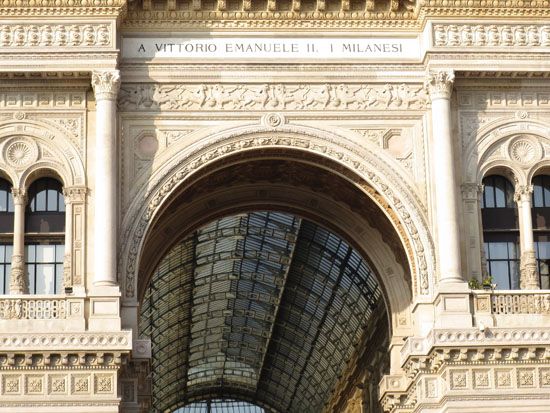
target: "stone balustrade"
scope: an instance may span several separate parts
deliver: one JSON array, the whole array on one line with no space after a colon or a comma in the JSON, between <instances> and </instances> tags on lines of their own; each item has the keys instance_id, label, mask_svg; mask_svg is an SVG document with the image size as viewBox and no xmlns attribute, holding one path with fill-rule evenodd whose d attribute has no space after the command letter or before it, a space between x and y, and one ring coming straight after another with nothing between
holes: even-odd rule
<instances>
[{"instance_id":1,"label":"stone balustrade","mask_svg":"<svg viewBox=\"0 0 550 413\"><path fill-rule=\"evenodd\" d=\"M489 312L494 315L522 315L527 314L550 315L550 293L535 291L495 291L481 292L474 292L474 298L476 313L485 312Z\"/></svg>"},{"instance_id":2,"label":"stone balustrade","mask_svg":"<svg viewBox=\"0 0 550 413\"><path fill-rule=\"evenodd\" d=\"M19 296L0 298L0 320L60 320L74 317L80 315L83 309L79 299L55 297L50 297L28 296L25 297Z\"/></svg>"}]
</instances>

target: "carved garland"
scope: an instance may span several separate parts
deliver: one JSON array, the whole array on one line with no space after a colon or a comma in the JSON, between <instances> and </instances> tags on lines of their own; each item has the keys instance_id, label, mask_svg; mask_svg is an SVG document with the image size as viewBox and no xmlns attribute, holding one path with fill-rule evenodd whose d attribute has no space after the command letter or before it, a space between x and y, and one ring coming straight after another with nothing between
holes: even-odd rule
<instances>
[{"instance_id":1,"label":"carved garland","mask_svg":"<svg viewBox=\"0 0 550 413\"><path fill-rule=\"evenodd\" d=\"M279 137L273 136L273 130L257 129L245 139L243 131L237 131L197 148L187 155L184 163L178 158L165 167L165 173L151 183L151 188L155 188L154 192L145 193L143 197L136 198L149 200L139 209L139 204L129 210L137 210L134 214L129 214L127 218L127 230L123 237L128 242L123 248L126 261L121 261L121 273L125 274L125 296L132 299L135 295L138 255L149 224L161 205L179 184L205 165L233 153L249 149L267 147L293 148L315 152L323 156L337 160L365 177L380 194L374 199L387 211L396 228L401 228L400 235L405 244L413 269L413 290L420 294L428 294L430 289L429 276L429 269L433 267L433 244L423 218L418 207L421 203L410 188L405 189L402 182L392 177L391 168L372 154L352 149L343 143L344 138L333 139L296 128L286 126L279 131L285 134ZM390 179L391 183L400 189L398 196L383 178L373 171L385 171L384 175ZM322 143L316 143L306 137L315 138Z\"/></svg>"},{"instance_id":2,"label":"carved garland","mask_svg":"<svg viewBox=\"0 0 550 413\"><path fill-rule=\"evenodd\" d=\"M18 47L22 48L37 47L107 47L113 44L112 37L111 26L106 24L78 24L68 25L62 24L52 25L48 24L42 25L26 25L6 24L0 26L0 47Z\"/></svg>"}]
</instances>

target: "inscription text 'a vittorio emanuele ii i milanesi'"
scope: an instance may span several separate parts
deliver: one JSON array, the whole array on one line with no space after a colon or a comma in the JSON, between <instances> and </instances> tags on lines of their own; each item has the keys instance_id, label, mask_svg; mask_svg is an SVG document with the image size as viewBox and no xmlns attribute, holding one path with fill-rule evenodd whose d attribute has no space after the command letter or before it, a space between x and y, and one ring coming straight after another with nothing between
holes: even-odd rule
<instances>
[{"instance_id":1,"label":"inscription text 'a vittorio emanuele ii i milanesi'","mask_svg":"<svg viewBox=\"0 0 550 413\"><path fill-rule=\"evenodd\" d=\"M290 38L273 39L256 37L252 38L215 38L211 39L199 38L138 38L128 37L123 39L123 58L167 58L190 59L196 58L205 59L270 59L274 58L291 59L360 59L364 60L377 59L420 59L421 53L420 45L417 38Z\"/></svg>"}]
</instances>

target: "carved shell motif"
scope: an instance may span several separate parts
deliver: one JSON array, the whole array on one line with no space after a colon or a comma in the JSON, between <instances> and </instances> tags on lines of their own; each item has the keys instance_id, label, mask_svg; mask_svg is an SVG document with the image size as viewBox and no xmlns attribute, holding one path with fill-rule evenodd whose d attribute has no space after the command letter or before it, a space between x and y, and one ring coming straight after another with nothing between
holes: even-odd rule
<instances>
[{"instance_id":1,"label":"carved shell motif","mask_svg":"<svg viewBox=\"0 0 550 413\"><path fill-rule=\"evenodd\" d=\"M528 165L539 160L542 154L541 153L540 146L535 142L528 138L521 137L510 143L509 149L509 153L510 159L519 163L523 165Z\"/></svg>"}]
</instances>

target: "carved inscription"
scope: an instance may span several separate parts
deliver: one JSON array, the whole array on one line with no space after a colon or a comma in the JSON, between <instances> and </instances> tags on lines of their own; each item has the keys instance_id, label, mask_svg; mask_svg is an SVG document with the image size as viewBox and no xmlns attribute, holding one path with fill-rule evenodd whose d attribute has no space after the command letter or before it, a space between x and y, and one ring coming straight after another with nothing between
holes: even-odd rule
<instances>
[{"instance_id":1,"label":"carved inscription","mask_svg":"<svg viewBox=\"0 0 550 413\"><path fill-rule=\"evenodd\" d=\"M189 85L179 84L127 84L122 86L118 103L121 110L146 110L150 111L167 110L177 111L198 110L326 110L411 109L424 109L426 105L426 95L421 85L396 84L376 85L354 84L327 84L321 85L305 84L264 84L258 85L212 84Z\"/></svg>"}]
</instances>

